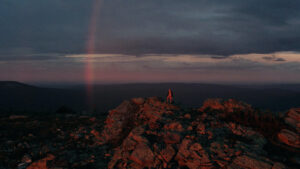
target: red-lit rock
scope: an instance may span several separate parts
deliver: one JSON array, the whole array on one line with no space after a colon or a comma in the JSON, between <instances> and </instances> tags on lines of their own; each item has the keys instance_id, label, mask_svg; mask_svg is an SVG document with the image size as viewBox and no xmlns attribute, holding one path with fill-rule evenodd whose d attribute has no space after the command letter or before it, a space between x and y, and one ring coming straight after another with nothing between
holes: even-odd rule
<instances>
[{"instance_id":1,"label":"red-lit rock","mask_svg":"<svg viewBox=\"0 0 300 169\"><path fill-rule=\"evenodd\" d=\"M213 164L211 162L207 153L199 143L193 143L193 141L188 139L184 139L180 145L179 148L178 152L175 158L180 166L186 166L191 169L204 168L214 168Z\"/></svg>"},{"instance_id":2,"label":"red-lit rock","mask_svg":"<svg viewBox=\"0 0 300 169\"><path fill-rule=\"evenodd\" d=\"M285 122L292 127L299 133L300 133L300 108L292 108L294 109L290 109L286 114L285 118Z\"/></svg>"},{"instance_id":3,"label":"red-lit rock","mask_svg":"<svg viewBox=\"0 0 300 169\"><path fill-rule=\"evenodd\" d=\"M191 115L188 113L184 115L184 118L189 119L191 119Z\"/></svg>"},{"instance_id":4,"label":"red-lit rock","mask_svg":"<svg viewBox=\"0 0 300 169\"><path fill-rule=\"evenodd\" d=\"M21 161L24 163L31 163L32 161L32 159L30 155L27 154L23 156Z\"/></svg>"},{"instance_id":5,"label":"red-lit rock","mask_svg":"<svg viewBox=\"0 0 300 169\"><path fill-rule=\"evenodd\" d=\"M182 137L178 134L173 132L165 132L167 133L163 133L163 141L167 144L176 144L180 142L181 138Z\"/></svg>"},{"instance_id":6,"label":"red-lit rock","mask_svg":"<svg viewBox=\"0 0 300 169\"><path fill-rule=\"evenodd\" d=\"M256 159L253 157L248 156L244 155L243 155L235 158L229 168L239 168L256 169L271 169L272 167L272 165L268 163L258 159Z\"/></svg>"},{"instance_id":7,"label":"red-lit rock","mask_svg":"<svg viewBox=\"0 0 300 169\"><path fill-rule=\"evenodd\" d=\"M47 161L53 160L55 157L54 155L50 154L48 156L42 159L32 163L31 165L26 168L29 169L48 169L47 165Z\"/></svg>"},{"instance_id":8,"label":"red-lit rock","mask_svg":"<svg viewBox=\"0 0 300 169\"><path fill-rule=\"evenodd\" d=\"M183 129L182 125L178 122L171 122L173 123L166 124L164 127L164 129L174 131L182 132L183 130Z\"/></svg>"},{"instance_id":9,"label":"red-lit rock","mask_svg":"<svg viewBox=\"0 0 300 169\"><path fill-rule=\"evenodd\" d=\"M196 131L197 129L197 133L202 135L206 134L206 130L205 125L204 123L199 123L197 126Z\"/></svg>"},{"instance_id":10,"label":"red-lit rock","mask_svg":"<svg viewBox=\"0 0 300 169\"><path fill-rule=\"evenodd\" d=\"M163 149L160 153L164 161L167 163L173 158L176 152L174 148L169 144L168 144L165 149Z\"/></svg>"},{"instance_id":11,"label":"red-lit rock","mask_svg":"<svg viewBox=\"0 0 300 169\"><path fill-rule=\"evenodd\" d=\"M140 105L144 104L145 100L144 98L134 98L132 99L133 103L134 103L138 105Z\"/></svg>"},{"instance_id":12,"label":"red-lit rock","mask_svg":"<svg viewBox=\"0 0 300 169\"><path fill-rule=\"evenodd\" d=\"M286 166L281 163L277 162L273 164L272 169L286 169Z\"/></svg>"},{"instance_id":13,"label":"red-lit rock","mask_svg":"<svg viewBox=\"0 0 300 169\"><path fill-rule=\"evenodd\" d=\"M296 148L300 148L300 139L299 134L297 134L291 131L286 129L282 129L280 132L279 134L278 132L278 137L279 141L283 143Z\"/></svg>"},{"instance_id":14,"label":"red-lit rock","mask_svg":"<svg viewBox=\"0 0 300 169\"><path fill-rule=\"evenodd\" d=\"M129 158L130 159L135 162L144 167L151 167L153 165L154 159L154 155L152 151L146 144L142 143L141 143L137 145L134 150L131 154Z\"/></svg>"},{"instance_id":15,"label":"red-lit rock","mask_svg":"<svg viewBox=\"0 0 300 169\"><path fill-rule=\"evenodd\" d=\"M218 116L215 111L209 110L223 110L219 113L247 111L252 111L251 106L234 100L222 101L216 100L208 101L201 109L198 115L193 114L194 119L190 118L190 114L186 112L180 112L179 107L162 102L157 98L153 97L144 100L134 99L130 102L126 102L122 104L116 109L110 112L107 118L104 130L99 137L96 131L92 129L91 133L95 138L99 138L105 136L106 143L110 143L117 139L119 144L115 144L115 148L110 151L112 156L106 157L110 160L107 167L111 169L116 168L124 169L127 168L139 169L148 168L171 168L186 167L192 169L227 168L270 168L283 167L266 158L259 155L264 153L263 148L267 140L262 135L250 127L246 127L238 123L222 121L222 117ZM249 151L254 157L250 156Z\"/></svg>"},{"instance_id":16,"label":"red-lit rock","mask_svg":"<svg viewBox=\"0 0 300 169\"><path fill-rule=\"evenodd\" d=\"M105 123L106 124L101 134L103 143L117 144L128 134L135 124L136 120L137 113L139 110L139 106L132 102L126 101L125 101L115 109L110 111Z\"/></svg>"},{"instance_id":17,"label":"red-lit rock","mask_svg":"<svg viewBox=\"0 0 300 169\"><path fill-rule=\"evenodd\" d=\"M223 111L231 112L236 111L247 111L252 110L252 109L251 105L238 101L231 99L224 101L221 99L207 99L203 104L203 106L198 110L200 111L204 111L205 109L209 109Z\"/></svg>"},{"instance_id":18,"label":"red-lit rock","mask_svg":"<svg viewBox=\"0 0 300 169\"><path fill-rule=\"evenodd\" d=\"M224 110L225 108L223 104L221 102L223 101L220 99L207 99L203 104L203 106L198 110L203 111L208 108L210 109L217 110Z\"/></svg>"}]
</instances>

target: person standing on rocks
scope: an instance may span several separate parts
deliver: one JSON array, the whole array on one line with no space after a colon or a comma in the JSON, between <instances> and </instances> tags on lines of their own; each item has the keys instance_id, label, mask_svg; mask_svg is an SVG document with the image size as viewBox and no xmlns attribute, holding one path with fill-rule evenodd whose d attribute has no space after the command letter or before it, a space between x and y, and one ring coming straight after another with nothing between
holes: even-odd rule
<instances>
[{"instance_id":1,"label":"person standing on rocks","mask_svg":"<svg viewBox=\"0 0 300 169\"><path fill-rule=\"evenodd\" d=\"M171 89L169 87L167 98L167 103L170 103L170 105L173 101L173 93Z\"/></svg>"}]
</instances>

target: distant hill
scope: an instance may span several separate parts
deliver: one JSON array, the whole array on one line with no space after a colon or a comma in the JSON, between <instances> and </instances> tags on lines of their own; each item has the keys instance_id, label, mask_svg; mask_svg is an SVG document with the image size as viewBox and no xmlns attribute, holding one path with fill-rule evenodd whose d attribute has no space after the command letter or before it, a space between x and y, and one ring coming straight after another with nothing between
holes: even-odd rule
<instances>
[{"instance_id":1,"label":"distant hill","mask_svg":"<svg viewBox=\"0 0 300 169\"><path fill-rule=\"evenodd\" d=\"M84 108L82 104L82 94L78 91L67 90L47 88L38 87L25 84L17 82L7 81L3 81L5 82L0 82L0 112L15 111L22 112L22 111L26 112L30 111L39 112L52 112L59 108L60 106L65 105L72 107L77 110Z\"/></svg>"},{"instance_id":2,"label":"distant hill","mask_svg":"<svg viewBox=\"0 0 300 169\"><path fill-rule=\"evenodd\" d=\"M300 84L275 84L271 85L244 85L244 87L259 89L279 89L283 90L281 89L292 91L300 92Z\"/></svg>"},{"instance_id":3,"label":"distant hill","mask_svg":"<svg viewBox=\"0 0 300 169\"><path fill-rule=\"evenodd\" d=\"M34 87L23 83L12 81L0 81L0 87L3 88L15 88L30 87Z\"/></svg>"},{"instance_id":4,"label":"distant hill","mask_svg":"<svg viewBox=\"0 0 300 169\"><path fill-rule=\"evenodd\" d=\"M258 108L267 109L274 111L284 111L292 107L300 107L300 91L297 90L297 85L292 88L288 87L272 86L239 86L227 85L205 84L164 83L160 84L126 84L104 85L95 85L94 88L95 108L97 112L105 112L119 105L123 100L135 97L147 97L154 96L165 97L169 87L173 90L176 102L184 105L188 107L200 107L206 98L232 98L244 101ZM42 112L53 112L62 106L66 106L80 112L88 109L86 102L85 87L81 86L66 88L63 89L38 87L16 82L9 82L0 82L0 112L14 111L29 112L27 111Z\"/></svg>"}]
</instances>

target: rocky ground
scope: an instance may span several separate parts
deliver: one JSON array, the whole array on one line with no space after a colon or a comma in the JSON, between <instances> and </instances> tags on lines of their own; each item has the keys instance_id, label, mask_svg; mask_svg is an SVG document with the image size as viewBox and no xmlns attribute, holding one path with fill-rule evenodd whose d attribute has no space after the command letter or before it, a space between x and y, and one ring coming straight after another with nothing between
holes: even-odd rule
<instances>
[{"instance_id":1,"label":"rocky ground","mask_svg":"<svg viewBox=\"0 0 300 169\"><path fill-rule=\"evenodd\" d=\"M0 121L0 169L5 169L16 168L23 169L27 168L31 169L46 168L105 168L106 164L106 161L103 155L104 146L98 146L96 138L92 133L97 130L101 130L105 117L98 116L96 117L69 115L54 115L52 116L16 116L2 117Z\"/></svg>"},{"instance_id":2,"label":"rocky ground","mask_svg":"<svg viewBox=\"0 0 300 169\"><path fill-rule=\"evenodd\" d=\"M178 105L167 104L157 97L151 98L137 98L124 102L115 109L110 111L107 117L97 116L64 115L38 116L5 116L0 119L0 168L26 168L30 169L45 168L126 168L142 169L147 168L176 168L205 169L212 168L251 169L269 169L300 168L300 140L299 136L300 120L300 109L291 109L281 117L268 113L264 113L254 109L250 105L234 100L223 101L216 99L209 99L201 107L194 109L181 109Z\"/></svg>"}]
</instances>

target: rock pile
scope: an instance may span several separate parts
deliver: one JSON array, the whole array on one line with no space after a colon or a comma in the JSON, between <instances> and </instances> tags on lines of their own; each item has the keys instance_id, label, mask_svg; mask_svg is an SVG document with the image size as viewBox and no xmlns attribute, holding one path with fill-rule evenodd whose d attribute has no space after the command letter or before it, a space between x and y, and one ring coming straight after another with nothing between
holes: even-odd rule
<instances>
[{"instance_id":1,"label":"rock pile","mask_svg":"<svg viewBox=\"0 0 300 169\"><path fill-rule=\"evenodd\" d=\"M295 109L290 109L286 114L284 120L286 124L291 128L289 129L282 129L278 134L278 138L281 142L294 148L296 148L300 149L300 108L293 108Z\"/></svg>"},{"instance_id":2,"label":"rock pile","mask_svg":"<svg viewBox=\"0 0 300 169\"><path fill-rule=\"evenodd\" d=\"M211 108L208 103L196 112L189 113L182 111L179 107L165 103L156 98L150 98L136 103L136 100L143 100L141 99L136 99L122 103L118 108L110 112L106 121L110 121L106 125L101 135L106 139L102 143L119 143L114 146L108 166L109 169L118 168L132 168L136 169L151 168L171 168L184 167L192 169L227 168L243 168L258 169L287 168L283 163L269 159L264 148L267 141L262 135L254 130L232 122L231 123L223 122L215 115L215 111L211 112L203 111L208 108L226 111L242 110L250 107L245 104L241 104L232 100L218 105L213 103ZM128 134L125 136L120 133L119 126L125 126L128 125L126 129ZM120 119L121 114L128 116L117 121L114 119ZM126 112L127 109L134 110L130 112ZM109 130L111 135L107 136Z\"/></svg>"},{"instance_id":3,"label":"rock pile","mask_svg":"<svg viewBox=\"0 0 300 169\"><path fill-rule=\"evenodd\" d=\"M203 104L203 106L198 110L200 111L204 111L208 109L212 110L216 110L229 112L242 111L247 111L252 110L252 109L251 105L247 104L243 102L232 99L227 100L217 99L207 99Z\"/></svg>"},{"instance_id":4,"label":"rock pile","mask_svg":"<svg viewBox=\"0 0 300 169\"><path fill-rule=\"evenodd\" d=\"M76 115L47 115L42 116L29 116L25 118L14 118L10 118L13 116L4 117L0 117L1 130L0 135L0 169L7 169L13 168L20 169L39 169L88 168L104 168L107 164L104 157L106 151L104 146L98 146L99 142L99 137L94 136L96 132L102 128L104 119L105 117L100 116L92 117Z\"/></svg>"},{"instance_id":5,"label":"rock pile","mask_svg":"<svg viewBox=\"0 0 300 169\"><path fill-rule=\"evenodd\" d=\"M168 168L211 169L219 168L234 169L269 169L300 168L299 143L299 117L300 109L292 109L286 113L284 119L280 120L279 130L275 130L274 134L266 134L269 124L263 132L253 121L259 121L263 124L265 118L256 118L254 109L249 105L238 101L232 100L223 101L218 99L211 99L205 102L201 108L195 109L182 109L178 106L166 103L156 97L149 98L135 98L124 102L116 108L110 111L108 115L91 116L69 115L29 116L16 116L0 117L1 131L0 136L0 168L37 169L92 168L90 169L107 168L112 169L117 168L121 169ZM247 121L249 114L253 119ZM241 114L235 118L234 114ZM273 124L273 120L268 122Z\"/></svg>"}]
</instances>

